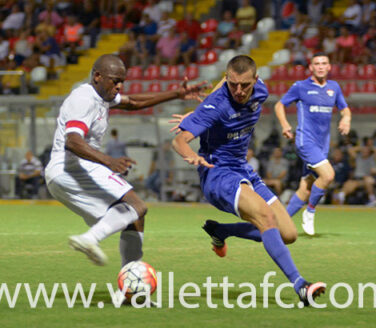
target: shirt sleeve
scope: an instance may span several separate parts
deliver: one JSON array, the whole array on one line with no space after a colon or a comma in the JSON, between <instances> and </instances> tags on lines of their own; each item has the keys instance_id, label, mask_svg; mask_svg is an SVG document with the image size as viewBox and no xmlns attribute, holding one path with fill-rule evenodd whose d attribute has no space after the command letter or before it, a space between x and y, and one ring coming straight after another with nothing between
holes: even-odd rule
<instances>
[{"instance_id":1,"label":"shirt sleeve","mask_svg":"<svg viewBox=\"0 0 376 328\"><path fill-rule=\"evenodd\" d=\"M92 124L96 119L96 115L93 106L94 106L93 102L90 98L84 97L80 97L76 96L71 98L64 107L63 112L63 118L65 125L65 134L73 132L79 133L82 137L86 136Z\"/></svg>"},{"instance_id":2,"label":"shirt sleeve","mask_svg":"<svg viewBox=\"0 0 376 328\"><path fill-rule=\"evenodd\" d=\"M283 105L287 106L291 104L291 103L299 100L300 99L299 92L299 87L298 83L294 83L287 92L280 100Z\"/></svg>"},{"instance_id":3,"label":"shirt sleeve","mask_svg":"<svg viewBox=\"0 0 376 328\"><path fill-rule=\"evenodd\" d=\"M338 87L338 90L336 94L337 95L336 100L336 106L339 110L343 110L344 108L348 107L348 105L345 99L340 86L337 83Z\"/></svg>"},{"instance_id":4,"label":"shirt sleeve","mask_svg":"<svg viewBox=\"0 0 376 328\"><path fill-rule=\"evenodd\" d=\"M184 119L181 123L179 127L184 131L188 131L192 133L196 137L202 134L206 130L210 128L218 121L220 114L219 110L216 105L212 105L212 104L205 102L200 104L193 113Z\"/></svg>"}]
</instances>

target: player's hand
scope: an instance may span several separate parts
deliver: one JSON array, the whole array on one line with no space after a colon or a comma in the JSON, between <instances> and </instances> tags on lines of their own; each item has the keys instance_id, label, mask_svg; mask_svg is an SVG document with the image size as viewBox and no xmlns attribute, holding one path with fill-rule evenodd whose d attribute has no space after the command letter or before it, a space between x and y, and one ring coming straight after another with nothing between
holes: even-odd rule
<instances>
[{"instance_id":1,"label":"player's hand","mask_svg":"<svg viewBox=\"0 0 376 328\"><path fill-rule=\"evenodd\" d=\"M129 172L127 171L132 168L132 164L136 164L136 160L135 162L133 159L126 157L121 157L119 158L111 158L109 168L114 172L120 173L125 175Z\"/></svg>"},{"instance_id":2,"label":"player's hand","mask_svg":"<svg viewBox=\"0 0 376 328\"><path fill-rule=\"evenodd\" d=\"M192 111L183 115L179 114L172 114L172 116L174 119L169 120L168 123L174 123L177 124L168 131L170 132L174 132L175 130L175 134L179 134L181 131L181 129L179 127L180 123L188 116L194 112Z\"/></svg>"},{"instance_id":3,"label":"player's hand","mask_svg":"<svg viewBox=\"0 0 376 328\"><path fill-rule=\"evenodd\" d=\"M190 85L188 85L188 78L186 77L185 76L184 80L179 89L179 98L186 100L190 100L191 99L196 100L200 102L203 102L202 97L205 97L206 95L205 91L212 88L212 84L208 84L208 81L205 81Z\"/></svg>"},{"instance_id":4,"label":"player's hand","mask_svg":"<svg viewBox=\"0 0 376 328\"><path fill-rule=\"evenodd\" d=\"M338 129L342 136L343 135L347 135L349 133L350 129L350 123L348 119L341 119L339 123Z\"/></svg>"},{"instance_id":5,"label":"player's hand","mask_svg":"<svg viewBox=\"0 0 376 328\"><path fill-rule=\"evenodd\" d=\"M287 127L283 127L282 132L283 136L287 138L288 139L292 139L294 138L294 134L293 134L291 126L285 126Z\"/></svg>"},{"instance_id":6,"label":"player's hand","mask_svg":"<svg viewBox=\"0 0 376 328\"><path fill-rule=\"evenodd\" d=\"M214 166L214 165L209 163L201 156L197 156L193 157L187 157L183 160L192 165L199 166L204 166L208 168L213 168Z\"/></svg>"}]
</instances>

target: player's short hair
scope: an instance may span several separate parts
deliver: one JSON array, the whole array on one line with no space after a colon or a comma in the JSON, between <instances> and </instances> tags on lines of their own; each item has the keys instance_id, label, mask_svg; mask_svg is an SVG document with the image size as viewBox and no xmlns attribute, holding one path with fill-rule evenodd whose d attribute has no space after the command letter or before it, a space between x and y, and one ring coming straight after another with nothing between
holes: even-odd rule
<instances>
[{"instance_id":1,"label":"player's short hair","mask_svg":"<svg viewBox=\"0 0 376 328\"><path fill-rule=\"evenodd\" d=\"M311 62L313 58L318 57L323 57L321 56L327 57L330 61L329 55L324 52L318 52L314 54L313 55L311 59Z\"/></svg>"},{"instance_id":2,"label":"player's short hair","mask_svg":"<svg viewBox=\"0 0 376 328\"><path fill-rule=\"evenodd\" d=\"M257 70L257 69L255 61L250 57L245 55L239 55L234 57L228 62L226 70L231 70L238 74L242 74L250 70L252 70L255 75Z\"/></svg>"}]
</instances>

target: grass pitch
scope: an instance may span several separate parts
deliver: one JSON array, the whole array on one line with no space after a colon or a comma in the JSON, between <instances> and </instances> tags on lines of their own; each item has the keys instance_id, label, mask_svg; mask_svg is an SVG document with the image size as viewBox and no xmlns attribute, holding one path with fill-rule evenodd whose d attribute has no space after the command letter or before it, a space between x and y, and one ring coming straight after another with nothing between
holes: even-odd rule
<instances>
[{"instance_id":1,"label":"grass pitch","mask_svg":"<svg viewBox=\"0 0 376 328\"><path fill-rule=\"evenodd\" d=\"M363 308L359 308L359 283L376 283L376 210L360 208L319 208L316 217L317 237L307 237L302 232L299 213L295 219L299 234L298 241L289 247L296 264L303 276L312 281L324 281L328 288L327 293L318 299L319 304L327 304L327 308L297 308L298 298L291 288L285 288L280 297L284 303L294 305L293 309L282 309L276 302L274 295L278 286L287 280L269 257L260 243L234 238L228 239L228 254L226 258L219 258L210 250L210 240L201 227L206 218L216 219L222 222L235 222L236 218L206 205L150 204L145 226L144 259L162 273L162 308L149 308L137 309L130 307L113 308L106 282L116 288L116 276L120 268L118 249L118 235L112 236L102 243L103 249L109 257L109 265L102 267L93 266L84 255L68 248L67 237L87 230L83 220L64 207L20 202L0 205L0 282L8 287L10 296L14 296L18 282L21 286L13 308L9 306L4 289L0 301L0 327L216 327L370 327L375 325L376 292L369 288L365 289ZM92 284L96 284L90 307L86 308L79 295L73 308L69 308L62 286L63 282L72 297L75 286L80 282L87 297ZM30 305L25 284L29 284L29 290L34 301L39 283L45 283L47 297L51 296L54 284L58 286L52 306L47 307L42 294L34 305ZM186 303L199 307L191 309L185 308L179 298L179 290L187 282L195 283L199 288L200 296L185 297ZM224 288L212 288L209 305L207 299L208 291L202 286L210 276L213 283L222 283L225 276L235 286L228 289L228 303L224 302ZM269 295L264 299L263 290L260 286L266 273L275 270L277 275L269 278L274 287L269 289ZM243 293L250 292L250 288L240 287L239 283L246 283L255 285L255 293L242 298L244 304L254 302L253 307L241 308L237 302ZM330 300L330 292L339 306L348 303L345 309L339 309ZM347 287L332 288L339 282L345 283ZM173 284L168 278L169 271L174 273ZM186 289L186 293L195 293L192 286ZM352 290L353 296L352 302L349 295ZM268 309L264 305L264 301L268 301Z\"/></svg>"}]
</instances>

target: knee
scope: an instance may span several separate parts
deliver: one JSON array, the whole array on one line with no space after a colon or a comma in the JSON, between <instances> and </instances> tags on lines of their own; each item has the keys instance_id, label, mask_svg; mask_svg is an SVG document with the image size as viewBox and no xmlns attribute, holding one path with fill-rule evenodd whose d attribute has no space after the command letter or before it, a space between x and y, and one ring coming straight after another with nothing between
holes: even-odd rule
<instances>
[{"instance_id":1,"label":"knee","mask_svg":"<svg viewBox=\"0 0 376 328\"><path fill-rule=\"evenodd\" d=\"M325 186L329 186L333 181L335 176L334 172L332 172L328 174L323 177L322 177L323 179L323 183L324 181Z\"/></svg>"},{"instance_id":2,"label":"knee","mask_svg":"<svg viewBox=\"0 0 376 328\"><path fill-rule=\"evenodd\" d=\"M139 202L131 204L128 204L133 207L133 208L136 212L139 218L143 218L146 214L148 210L146 203L142 201L139 201Z\"/></svg>"},{"instance_id":3,"label":"knee","mask_svg":"<svg viewBox=\"0 0 376 328\"><path fill-rule=\"evenodd\" d=\"M296 228L295 227L291 229L290 230L282 236L282 238L285 244L290 244L294 243L297 239L298 236Z\"/></svg>"}]
</instances>

